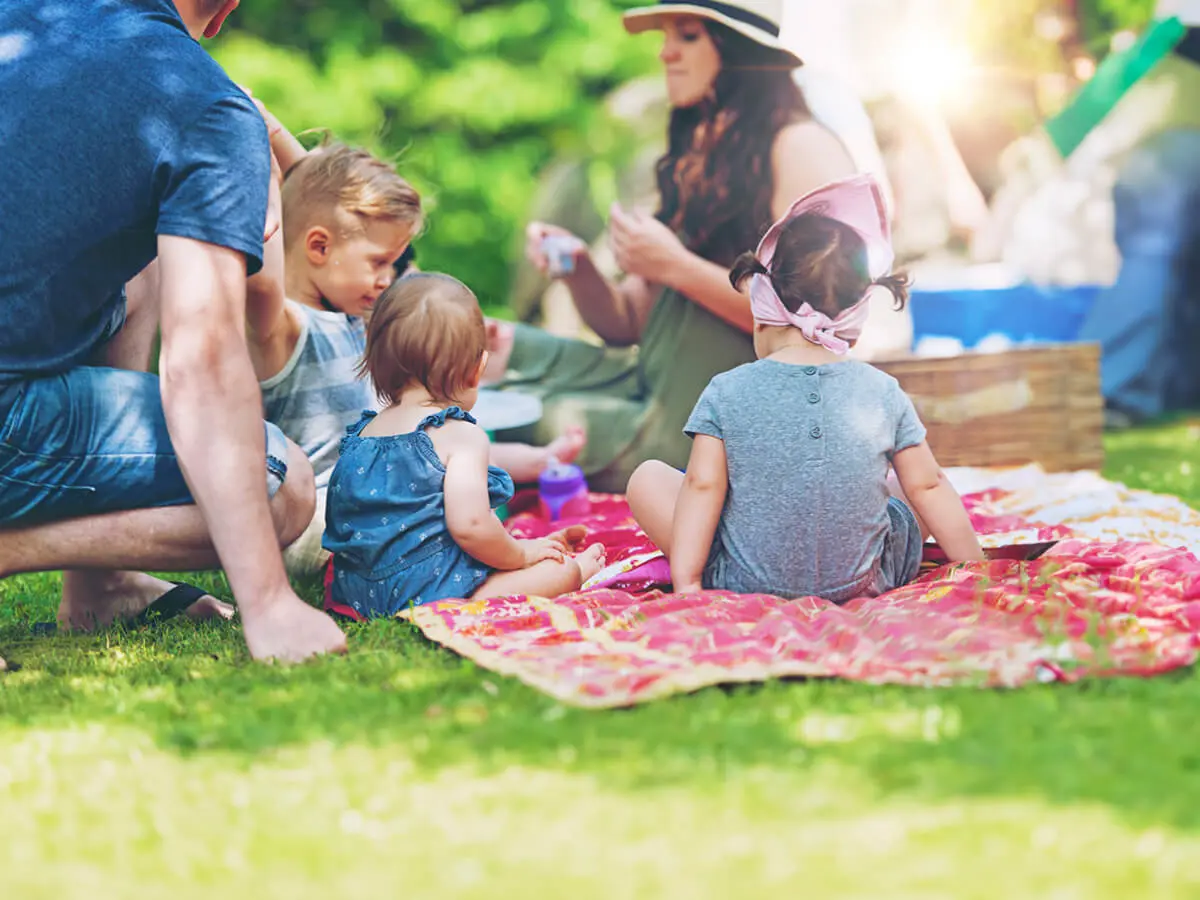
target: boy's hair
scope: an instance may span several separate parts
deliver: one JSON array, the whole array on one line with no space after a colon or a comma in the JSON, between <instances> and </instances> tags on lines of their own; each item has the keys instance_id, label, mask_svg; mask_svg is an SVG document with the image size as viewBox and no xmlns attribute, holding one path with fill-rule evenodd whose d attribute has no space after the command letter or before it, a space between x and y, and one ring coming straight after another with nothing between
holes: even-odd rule
<instances>
[{"instance_id":1,"label":"boy's hair","mask_svg":"<svg viewBox=\"0 0 1200 900\"><path fill-rule=\"evenodd\" d=\"M368 321L365 352L359 373L371 377L381 401L393 402L405 388L417 383L427 389L435 401L442 403L452 402L468 386L486 349L486 329L482 312L474 293L457 279L438 273L416 272L396 280L379 298Z\"/></svg>"},{"instance_id":2,"label":"boy's hair","mask_svg":"<svg viewBox=\"0 0 1200 900\"><path fill-rule=\"evenodd\" d=\"M797 217L784 226L777 241L769 272L753 252L744 253L736 261L730 273L730 283L739 291L744 279L758 273L769 277L780 299L789 312L796 313L806 301L814 310L832 318L859 302L873 285L884 287L892 293L897 309L902 309L908 297L909 277L903 273L893 273L874 280L870 278L866 244L856 230L840 221L815 213L807 213Z\"/></svg>"},{"instance_id":3,"label":"boy's hair","mask_svg":"<svg viewBox=\"0 0 1200 900\"><path fill-rule=\"evenodd\" d=\"M381 219L413 225L414 230L420 227L422 217L421 200L416 190L389 165L365 151L337 143L331 143L310 153L292 168L285 178L282 190L285 246L290 247L312 227L338 228L339 213L370 219Z\"/></svg>"}]
</instances>

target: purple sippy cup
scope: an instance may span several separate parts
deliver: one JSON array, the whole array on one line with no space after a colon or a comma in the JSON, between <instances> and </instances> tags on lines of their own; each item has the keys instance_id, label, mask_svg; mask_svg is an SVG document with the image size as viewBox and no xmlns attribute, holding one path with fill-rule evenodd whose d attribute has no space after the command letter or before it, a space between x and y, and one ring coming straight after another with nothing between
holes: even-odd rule
<instances>
[{"instance_id":1,"label":"purple sippy cup","mask_svg":"<svg viewBox=\"0 0 1200 900\"><path fill-rule=\"evenodd\" d=\"M539 475L539 496L542 515L549 521L586 516L590 511L590 502L588 496L588 489L582 470L576 465L553 462Z\"/></svg>"}]
</instances>

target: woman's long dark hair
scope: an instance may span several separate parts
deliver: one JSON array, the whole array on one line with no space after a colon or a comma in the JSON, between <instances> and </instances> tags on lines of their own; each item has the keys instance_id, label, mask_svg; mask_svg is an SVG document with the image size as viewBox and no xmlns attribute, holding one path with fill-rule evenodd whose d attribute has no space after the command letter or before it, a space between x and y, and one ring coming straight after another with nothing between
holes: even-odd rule
<instances>
[{"instance_id":1,"label":"woman's long dark hair","mask_svg":"<svg viewBox=\"0 0 1200 900\"><path fill-rule=\"evenodd\" d=\"M771 208L773 188L772 150L776 136L785 127L811 115L789 67L776 53L716 22L703 22L718 50L722 64L711 95L695 106L673 109L668 132L668 150L655 167L661 200L657 217L680 235L688 249L713 262L729 266L744 249L755 246L772 222Z\"/></svg>"}]
</instances>

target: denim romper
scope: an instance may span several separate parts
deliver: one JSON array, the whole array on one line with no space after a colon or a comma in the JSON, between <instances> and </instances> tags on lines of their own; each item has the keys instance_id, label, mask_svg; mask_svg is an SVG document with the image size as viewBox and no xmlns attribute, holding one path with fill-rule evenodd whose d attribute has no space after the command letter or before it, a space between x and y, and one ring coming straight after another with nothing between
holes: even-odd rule
<instances>
[{"instance_id":1,"label":"denim romper","mask_svg":"<svg viewBox=\"0 0 1200 900\"><path fill-rule=\"evenodd\" d=\"M347 429L330 481L323 546L333 554L332 599L367 617L390 617L410 607L445 599L468 598L494 571L467 554L454 540L447 527L444 498L445 470L425 429L443 427L448 417L476 424L469 414L455 406L426 417L413 433L365 438L360 432L377 414L367 410L356 424ZM489 504L495 509L511 500L515 488L509 475L499 468L488 467Z\"/></svg>"}]
</instances>

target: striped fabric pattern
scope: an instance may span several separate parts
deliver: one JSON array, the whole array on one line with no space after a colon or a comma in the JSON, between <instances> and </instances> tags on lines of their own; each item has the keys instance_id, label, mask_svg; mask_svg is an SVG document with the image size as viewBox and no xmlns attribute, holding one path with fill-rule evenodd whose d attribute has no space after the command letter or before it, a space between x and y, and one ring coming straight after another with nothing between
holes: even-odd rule
<instances>
[{"instance_id":1,"label":"striped fabric pattern","mask_svg":"<svg viewBox=\"0 0 1200 900\"><path fill-rule=\"evenodd\" d=\"M289 307L301 320L301 333L294 352L282 370L261 384L265 418L276 425L305 452L313 466L318 488L326 485L338 456L341 439L366 409L379 410L379 404L369 380L358 377L356 370L365 347L365 322L360 318L311 308L289 300Z\"/></svg>"}]
</instances>

